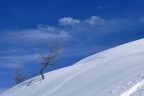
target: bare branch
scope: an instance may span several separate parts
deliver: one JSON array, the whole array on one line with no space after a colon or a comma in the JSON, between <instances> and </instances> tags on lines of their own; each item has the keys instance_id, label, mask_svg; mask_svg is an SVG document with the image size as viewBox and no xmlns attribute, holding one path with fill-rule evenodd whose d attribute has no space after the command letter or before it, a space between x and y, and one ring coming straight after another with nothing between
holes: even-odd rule
<instances>
[{"instance_id":1,"label":"bare branch","mask_svg":"<svg viewBox=\"0 0 144 96\"><path fill-rule=\"evenodd\" d=\"M61 54L62 50L61 48L51 48L50 47L49 52L47 56L45 56L42 54L40 54L40 58L41 58L43 62L41 63L42 67L40 71L40 73L42 77L43 80L45 78L43 73L44 69L46 69L48 66L53 65L55 64L58 59L59 55Z\"/></svg>"},{"instance_id":2,"label":"bare branch","mask_svg":"<svg viewBox=\"0 0 144 96\"><path fill-rule=\"evenodd\" d=\"M17 67L14 69L13 77L16 84L18 84L28 79L29 78L27 74L26 73L23 68Z\"/></svg>"}]
</instances>

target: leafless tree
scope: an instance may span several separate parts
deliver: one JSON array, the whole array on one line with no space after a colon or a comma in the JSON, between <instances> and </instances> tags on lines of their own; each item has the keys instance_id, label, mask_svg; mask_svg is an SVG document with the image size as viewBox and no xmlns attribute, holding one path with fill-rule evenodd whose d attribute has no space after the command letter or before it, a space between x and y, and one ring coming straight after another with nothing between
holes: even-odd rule
<instances>
[{"instance_id":1,"label":"leafless tree","mask_svg":"<svg viewBox=\"0 0 144 96\"><path fill-rule=\"evenodd\" d=\"M48 54L46 55L41 54L40 57L42 60L41 67L42 65L41 71L40 69L40 74L42 78L42 79L46 79L45 78L43 71L49 66L56 64L58 61L60 53L61 55L62 49L60 48L50 48Z\"/></svg>"},{"instance_id":2,"label":"leafless tree","mask_svg":"<svg viewBox=\"0 0 144 96\"><path fill-rule=\"evenodd\" d=\"M13 77L16 85L17 84L18 84L28 79L29 77L26 73L24 69L25 68L20 67L16 67L14 70Z\"/></svg>"}]
</instances>

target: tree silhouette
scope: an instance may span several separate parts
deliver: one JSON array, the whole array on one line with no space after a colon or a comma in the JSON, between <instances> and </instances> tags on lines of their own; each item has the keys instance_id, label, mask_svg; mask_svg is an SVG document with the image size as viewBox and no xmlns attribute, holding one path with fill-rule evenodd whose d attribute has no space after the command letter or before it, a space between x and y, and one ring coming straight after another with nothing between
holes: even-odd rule
<instances>
[{"instance_id":1,"label":"tree silhouette","mask_svg":"<svg viewBox=\"0 0 144 96\"><path fill-rule=\"evenodd\" d=\"M46 79L45 78L43 71L49 66L56 64L58 60L59 55L61 54L62 50L61 48L50 48L48 54L46 55L40 54L40 59L41 57L42 61L41 65L42 67L40 71L40 76L41 74L42 79Z\"/></svg>"},{"instance_id":2,"label":"tree silhouette","mask_svg":"<svg viewBox=\"0 0 144 96\"><path fill-rule=\"evenodd\" d=\"M15 83L16 84L18 84L28 79L29 77L26 73L24 69L25 68L19 67L15 67L14 71L13 76Z\"/></svg>"}]
</instances>

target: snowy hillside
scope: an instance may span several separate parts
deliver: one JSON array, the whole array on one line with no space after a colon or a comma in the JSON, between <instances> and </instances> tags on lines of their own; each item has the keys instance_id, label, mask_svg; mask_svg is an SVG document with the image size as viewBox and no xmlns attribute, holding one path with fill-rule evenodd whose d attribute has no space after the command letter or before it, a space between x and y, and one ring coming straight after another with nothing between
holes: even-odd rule
<instances>
[{"instance_id":1,"label":"snowy hillside","mask_svg":"<svg viewBox=\"0 0 144 96\"><path fill-rule=\"evenodd\" d=\"M99 53L86 58L78 62L72 66L46 73L46 78L44 81L39 78L41 77L38 76L22 83L8 90L0 95L1 96L144 96L144 43L144 39L143 39L125 44Z\"/></svg>"}]
</instances>

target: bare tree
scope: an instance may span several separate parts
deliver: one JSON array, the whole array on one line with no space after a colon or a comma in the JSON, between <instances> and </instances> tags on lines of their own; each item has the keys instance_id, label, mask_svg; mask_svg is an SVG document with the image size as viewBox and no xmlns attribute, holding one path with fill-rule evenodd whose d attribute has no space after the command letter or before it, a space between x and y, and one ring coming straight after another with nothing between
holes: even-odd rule
<instances>
[{"instance_id":1,"label":"bare tree","mask_svg":"<svg viewBox=\"0 0 144 96\"><path fill-rule=\"evenodd\" d=\"M14 70L13 77L16 85L17 84L18 84L28 79L29 77L26 73L24 69L25 68L20 67L16 67Z\"/></svg>"},{"instance_id":2,"label":"bare tree","mask_svg":"<svg viewBox=\"0 0 144 96\"><path fill-rule=\"evenodd\" d=\"M56 64L58 60L59 55L61 54L62 50L61 48L50 48L48 54L46 55L41 54L40 57L42 60L42 64L41 62L42 67L40 71L40 76L41 74L42 79L45 79L43 71L49 66Z\"/></svg>"}]
</instances>

